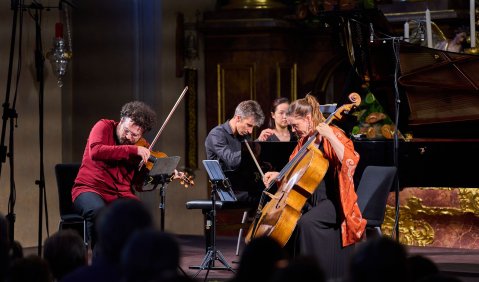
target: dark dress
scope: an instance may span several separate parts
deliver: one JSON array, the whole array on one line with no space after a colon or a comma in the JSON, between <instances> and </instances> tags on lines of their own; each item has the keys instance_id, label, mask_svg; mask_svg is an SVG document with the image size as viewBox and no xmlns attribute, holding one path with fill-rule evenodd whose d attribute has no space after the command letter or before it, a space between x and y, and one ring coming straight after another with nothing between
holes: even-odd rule
<instances>
[{"instance_id":1,"label":"dark dress","mask_svg":"<svg viewBox=\"0 0 479 282\"><path fill-rule=\"evenodd\" d=\"M270 142L280 142L282 141L278 138L276 134L273 134L269 136L265 141ZM290 131L290 140L288 141L292 142L297 141L297 138L295 134L294 133Z\"/></svg>"},{"instance_id":2,"label":"dark dress","mask_svg":"<svg viewBox=\"0 0 479 282\"><path fill-rule=\"evenodd\" d=\"M354 249L354 244L347 247L342 247L341 236L341 214L338 185L338 181L334 176L333 169L330 167L323 180L318 186L313 194L308 200L303 210L303 214L298 221L295 233L292 237L294 241L290 247L294 248L294 255L307 256L315 257L323 270L327 279L343 279L348 271L350 258Z\"/></svg>"}]
</instances>

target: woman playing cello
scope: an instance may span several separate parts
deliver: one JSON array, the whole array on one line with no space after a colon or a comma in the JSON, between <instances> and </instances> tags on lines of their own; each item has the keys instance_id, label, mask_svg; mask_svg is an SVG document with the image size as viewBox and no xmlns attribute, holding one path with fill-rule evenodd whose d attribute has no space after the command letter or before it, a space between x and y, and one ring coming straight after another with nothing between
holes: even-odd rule
<instances>
[{"instance_id":1,"label":"woman playing cello","mask_svg":"<svg viewBox=\"0 0 479 282\"><path fill-rule=\"evenodd\" d=\"M308 94L305 98L299 99L290 104L288 111L288 121L294 131L300 138L297 146L290 157L291 160L312 135L316 135L315 144L323 154L323 157L330 162L325 175L304 207L302 216L298 220L295 231L288 243L288 247L292 249L294 255L305 255L315 257L325 273L328 280L344 278L353 249L353 244L360 240L366 224L366 220L362 218L357 202L353 180L354 172L360 157L354 150L353 142L338 128L324 123L324 118L320 110L318 102L314 96ZM265 186L269 187L271 182L277 180L279 187L282 179L277 179L279 172L266 172L263 179Z\"/></svg>"}]
</instances>

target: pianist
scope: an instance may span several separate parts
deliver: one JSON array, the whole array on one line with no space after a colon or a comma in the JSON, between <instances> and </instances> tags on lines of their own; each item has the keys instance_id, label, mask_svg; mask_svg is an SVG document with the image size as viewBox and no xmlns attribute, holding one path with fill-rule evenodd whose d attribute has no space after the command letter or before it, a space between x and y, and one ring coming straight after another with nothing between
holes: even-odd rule
<instances>
[{"instance_id":1,"label":"pianist","mask_svg":"<svg viewBox=\"0 0 479 282\"><path fill-rule=\"evenodd\" d=\"M217 126L211 130L205 140L206 156L208 160L218 160L224 172L232 171L238 168L241 163L241 142L245 140L250 140L252 132L254 127L260 127L264 121L264 115L260 105L255 101L249 99L238 104L233 117L224 123ZM245 202L255 203L259 201L260 192L250 191L236 191L234 185L232 186L238 201Z\"/></svg>"}]
</instances>

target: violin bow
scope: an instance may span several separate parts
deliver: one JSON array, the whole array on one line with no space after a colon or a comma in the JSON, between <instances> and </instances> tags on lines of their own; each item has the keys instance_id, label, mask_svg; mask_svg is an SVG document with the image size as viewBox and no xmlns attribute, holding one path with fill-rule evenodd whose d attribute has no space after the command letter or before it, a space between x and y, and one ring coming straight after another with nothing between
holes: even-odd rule
<instances>
[{"instance_id":1,"label":"violin bow","mask_svg":"<svg viewBox=\"0 0 479 282\"><path fill-rule=\"evenodd\" d=\"M168 122L179 104L185 95L188 89L188 86L185 86L185 87L181 94L174 105L170 111L170 112L163 123L160 129L151 143L149 147L149 150L151 150L157 141L165 127ZM142 160L139 165L140 170L144 163L143 160Z\"/></svg>"}]
</instances>

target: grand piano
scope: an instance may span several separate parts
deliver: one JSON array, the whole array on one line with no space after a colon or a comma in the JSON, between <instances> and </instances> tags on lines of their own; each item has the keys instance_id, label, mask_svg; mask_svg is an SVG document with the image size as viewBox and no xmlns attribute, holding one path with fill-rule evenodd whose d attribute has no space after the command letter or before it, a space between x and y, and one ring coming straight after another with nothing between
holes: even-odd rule
<instances>
[{"instance_id":1,"label":"grand piano","mask_svg":"<svg viewBox=\"0 0 479 282\"><path fill-rule=\"evenodd\" d=\"M393 139L359 137L353 139L356 151L361 155L355 175L355 183L358 184L363 171L367 165L397 165L399 173L399 187L444 187L479 188L479 180L477 176L479 157L479 74L476 70L479 66L479 56L467 54L452 53L401 42L400 51L400 61L401 73L397 81L400 87L399 124L398 128L401 134L396 147ZM253 142L252 145L259 162L265 172L272 169L280 172L295 144L277 144L266 142ZM226 173L237 190L264 189L258 170L246 149L243 149L243 163L237 171ZM385 88L382 80L374 90L378 95L378 99L383 105L385 110L394 121L395 107L395 99L391 80ZM372 72L381 72L371 76L379 79L391 75L374 64ZM271 168L271 161L275 167ZM371 86L375 85L373 80Z\"/></svg>"},{"instance_id":2,"label":"grand piano","mask_svg":"<svg viewBox=\"0 0 479 282\"><path fill-rule=\"evenodd\" d=\"M395 147L393 140L378 140L363 138L355 139L355 147L362 157L356 173L356 178L360 177L362 171L366 165L399 165L399 188L408 187L479 187L476 169L479 158L479 71L479 56L461 53L452 53L402 42L399 47L400 74L398 78L399 92L399 111L395 112L394 101L396 95L393 90L380 91L387 112L392 115L399 114L399 131L408 138L401 138ZM382 77L384 73L372 77ZM375 69L378 72L386 70Z\"/></svg>"}]
</instances>

